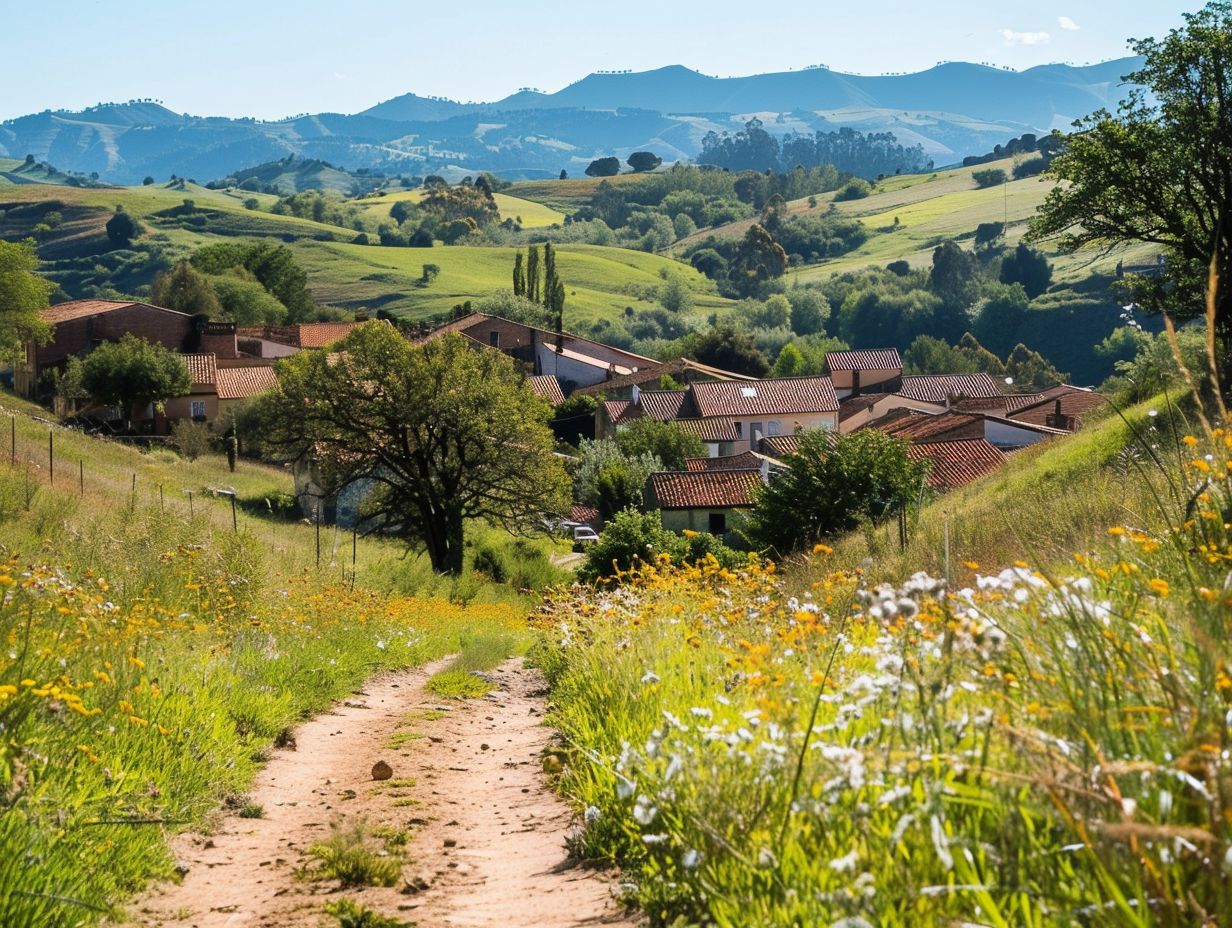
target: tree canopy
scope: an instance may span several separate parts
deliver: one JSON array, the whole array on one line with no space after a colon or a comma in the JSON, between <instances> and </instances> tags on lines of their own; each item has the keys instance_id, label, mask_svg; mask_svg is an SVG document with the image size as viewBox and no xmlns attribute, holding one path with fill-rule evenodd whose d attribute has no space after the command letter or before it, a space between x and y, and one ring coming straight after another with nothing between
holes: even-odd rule
<instances>
[{"instance_id":1,"label":"tree canopy","mask_svg":"<svg viewBox=\"0 0 1232 928\"><path fill-rule=\"evenodd\" d=\"M608 177L617 175L620 171L620 159L612 156L593 160L585 170L586 176L597 177Z\"/></svg>"},{"instance_id":2,"label":"tree canopy","mask_svg":"<svg viewBox=\"0 0 1232 928\"><path fill-rule=\"evenodd\" d=\"M856 527L862 518L880 519L919 495L927 465L909 460L906 442L871 427L845 435L826 430L806 430L801 436L799 448L785 460L791 469L757 491L756 503L745 530L755 543L783 554L809 546L819 540Z\"/></svg>"},{"instance_id":3,"label":"tree canopy","mask_svg":"<svg viewBox=\"0 0 1232 928\"><path fill-rule=\"evenodd\" d=\"M628 157L627 162L632 170L637 173L642 173L654 170L662 164L662 158L654 153L647 151L639 151L633 153Z\"/></svg>"},{"instance_id":4,"label":"tree canopy","mask_svg":"<svg viewBox=\"0 0 1232 928\"><path fill-rule=\"evenodd\" d=\"M33 240L21 242L0 241L0 359L15 360L21 356L28 341L45 342L50 339L50 327L40 320L39 311L47 307L54 286L36 274L38 263Z\"/></svg>"},{"instance_id":5,"label":"tree canopy","mask_svg":"<svg viewBox=\"0 0 1232 928\"><path fill-rule=\"evenodd\" d=\"M191 381L187 368L177 354L160 345L152 343L127 333L119 342L107 342L94 349L80 362L79 375L81 388L100 404L119 407L127 417L133 409L152 403L158 408L168 399L190 393Z\"/></svg>"},{"instance_id":6,"label":"tree canopy","mask_svg":"<svg viewBox=\"0 0 1232 928\"><path fill-rule=\"evenodd\" d=\"M1038 240L1055 236L1062 251L1073 251L1090 243L1106 247L1143 241L1161 246L1168 260L1161 276L1140 276L1132 281L1135 299L1143 306L1184 317L1204 314L1206 291L1213 281L1214 335L1222 341L1225 370L1232 343L1232 105L1232 3L1220 0L1184 17L1186 23L1163 38L1135 41L1134 50L1145 59L1142 67L1123 79L1134 87L1114 115L1103 109L1080 121L1049 169L1057 181L1032 225L1029 237Z\"/></svg>"},{"instance_id":7,"label":"tree canopy","mask_svg":"<svg viewBox=\"0 0 1232 928\"><path fill-rule=\"evenodd\" d=\"M210 280L203 274L196 270L188 260L181 260L170 273L160 274L153 283L151 292L154 303L166 308L189 314L203 314L213 318L221 315L222 308Z\"/></svg>"},{"instance_id":8,"label":"tree canopy","mask_svg":"<svg viewBox=\"0 0 1232 928\"><path fill-rule=\"evenodd\" d=\"M358 328L331 355L323 351L305 351L279 364L279 387L266 396L263 419L271 425L266 440L289 453L312 453L325 489L332 493L358 481L369 481L374 488L361 508L364 517L383 531L425 547L435 570L456 575L462 570L466 521L481 520L519 534L534 531L543 512L560 512L568 503L568 480L553 447L550 406L535 396L510 359L499 352L472 350L461 336L450 334L419 345L410 344L390 326L375 323Z\"/></svg>"}]
</instances>

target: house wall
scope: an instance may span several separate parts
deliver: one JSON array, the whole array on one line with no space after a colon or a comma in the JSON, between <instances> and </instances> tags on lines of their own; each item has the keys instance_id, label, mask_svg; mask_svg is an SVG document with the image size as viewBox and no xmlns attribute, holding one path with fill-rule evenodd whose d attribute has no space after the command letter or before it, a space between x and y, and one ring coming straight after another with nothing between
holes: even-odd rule
<instances>
[{"instance_id":1,"label":"house wall","mask_svg":"<svg viewBox=\"0 0 1232 928\"><path fill-rule=\"evenodd\" d=\"M91 316L63 321L54 326L52 343L27 347L27 362L19 372L22 381L18 390L29 397L37 393L37 381L47 368L63 365L70 356L82 355L103 342L119 342L125 334L131 334L174 351L183 352L196 350L197 337L191 316L146 305L134 305L117 308Z\"/></svg>"},{"instance_id":2,"label":"house wall","mask_svg":"<svg viewBox=\"0 0 1232 928\"><path fill-rule=\"evenodd\" d=\"M562 381L570 381L580 386L588 386L604 382L607 378L608 368L607 363L587 363L574 358L559 355L548 346L541 343L535 346L535 373L558 376Z\"/></svg>"},{"instance_id":3,"label":"house wall","mask_svg":"<svg viewBox=\"0 0 1232 928\"><path fill-rule=\"evenodd\" d=\"M945 411L943 406L915 400L895 394L887 394L885 397L866 409L854 414L841 422L840 431L846 434L897 409L910 409L931 414L939 414Z\"/></svg>"},{"instance_id":4,"label":"house wall","mask_svg":"<svg viewBox=\"0 0 1232 928\"><path fill-rule=\"evenodd\" d=\"M192 402L196 401L205 402L205 420L211 422L217 419L220 411L220 404L216 393L211 386L208 392L194 392L187 396L173 398L165 403L164 414L165 418L170 421L192 418L191 414Z\"/></svg>"},{"instance_id":5,"label":"house wall","mask_svg":"<svg viewBox=\"0 0 1232 928\"><path fill-rule=\"evenodd\" d=\"M860 386L861 392L876 392L884 385L901 377L902 373L901 369L860 370ZM852 371L836 371L829 374L836 393L842 398L852 393L854 379Z\"/></svg>"},{"instance_id":6,"label":"house wall","mask_svg":"<svg viewBox=\"0 0 1232 928\"><path fill-rule=\"evenodd\" d=\"M688 530L698 532L709 532L710 518L711 513L721 513L726 515L727 531L721 539L730 546L739 548L747 546L736 531L746 522L746 511L742 508L700 508L698 509L665 509L660 511L663 526L670 531L678 533Z\"/></svg>"},{"instance_id":7,"label":"house wall","mask_svg":"<svg viewBox=\"0 0 1232 928\"><path fill-rule=\"evenodd\" d=\"M805 430L823 428L838 429L838 412L833 412L798 414L734 419L740 431L741 439L734 446L736 453L745 449L756 450L758 436L754 435L753 426L759 424L761 431L760 437L769 437L773 434L782 435L792 435L798 430ZM778 432L771 432L771 422L778 422Z\"/></svg>"}]
</instances>

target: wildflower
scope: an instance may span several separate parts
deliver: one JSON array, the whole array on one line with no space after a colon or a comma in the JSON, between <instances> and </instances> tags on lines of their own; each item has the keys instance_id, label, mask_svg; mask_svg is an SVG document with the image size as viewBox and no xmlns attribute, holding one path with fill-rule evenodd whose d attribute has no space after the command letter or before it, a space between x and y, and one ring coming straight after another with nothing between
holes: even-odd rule
<instances>
[{"instance_id":1,"label":"wildflower","mask_svg":"<svg viewBox=\"0 0 1232 928\"><path fill-rule=\"evenodd\" d=\"M1151 591L1162 598L1166 598L1169 594L1170 590L1170 586L1168 582L1159 578L1154 578L1149 581L1148 586Z\"/></svg>"},{"instance_id":2,"label":"wildflower","mask_svg":"<svg viewBox=\"0 0 1232 928\"><path fill-rule=\"evenodd\" d=\"M670 836L665 834L647 834L642 836L643 843L650 846L666 843L670 840Z\"/></svg>"},{"instance_id":3,"label":"wildflower","mask_svg":"<svg viewBox=\"0 0 1232 928\"><path fill-rule=\"evenodd\" d=\"M933 815L930 819L930 829L932 841L939 860L946 871L953 869L953 858L949 848L949 842L943 824L937 816Z\"/></svg>"},{"instance_id":4,"label":"wildflower","mask_svg":"<svg viewBox=\"0 0 1232 928\"><path fill-rule=\"evenodd\" d=\"M833 553L833 550L830 546L820 543L813 545L812 553L815 555L821 554L827 556Z\"/></svg>"},{"instance_id":5,"label":"wildflower","mask_svg":"<svg viewBox=\"0 0 1232 928\"><path fill-rule=\"evenodd\" d=\"M616 792L619 799L625 800L631 797L636 791L637 783L621 775L617 775Z\"/></svg>"},{"instance_id":6,"label":"wildflower","mask_svg":"<svg viewBox=\"0 0 1232 928\"><path fill-rule=\"evenodd\" d=\"M652 671L650 671L643 675L640 682L645 685L657 683L660 681L660 677Z\"/></svg>"},{"instance_id":7,"label":"wildflower","mask_svg":"<svg viewBox=\"0 0 1232 928\"><path fill-rule=\"evenodd\" d=\"M686 529L682 531L683 536L690 539L697 537L699 533L695 531Z\"/></svg>"},{"instance_id":8,"label":"wildflower","mask_svg":"<svg viewBox=\"0 0 1232 928\"><path fill-rule=\"evenodd\" d=\"M850 871L855 868L859 860L859 855L858 850L854 849L846 855L829 861L829 867L836 872L841 873Z\"/></svg>"},{"instance_id":9,"label":"wildflower","mask_svg":"<svg viewBox=\"0 0 1232 928\"><path fill-rule=\"evenodd\" d=\"M699 851L690 848L685 851L682 856L681 861L682 866L687 870L691 870L695 869L700 865L701 859L701 855Z\"/></svg>"},{"instance_id":10,"label":"wildflower","mask_svg":"<svg viewBox=\"0 0 1232 928\"><path fill-rule=\"evenodd\" d=\"M639 825L646 826L651 825L658 815L658 809L652 805L650 800L643 794L638 797L635 803L632 814L634 819Z\"/></svg>"},{"instance_id":11,"label":"wildflower","mask_svg":"<svg viewBox=\"0 0 1232 928\"><path fill-rule=\"evenodd\" d=\"M583 819L587 824L592 824L598 821L601 816L601 812L599 808L593 805L590 805L584 810Z\"/></svg>"}]
</instances>

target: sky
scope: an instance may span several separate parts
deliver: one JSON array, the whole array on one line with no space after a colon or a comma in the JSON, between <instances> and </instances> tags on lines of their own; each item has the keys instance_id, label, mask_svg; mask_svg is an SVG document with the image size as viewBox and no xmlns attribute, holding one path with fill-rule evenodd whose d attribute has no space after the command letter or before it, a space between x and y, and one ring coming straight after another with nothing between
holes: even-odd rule
<instances>
[{"instance_id":1,"label":"sky","mask_svg":"<svg viewBox=\"0 0 1232 928\"><path fill-rule=\"evenodd\" d=\"M177 112L274 119L306 112L356 112L405 92L491 102L527 86L553 92L595 70L646 70L678 63L710 75L735 76L823 65L862 75L923 70L944 59L983 62L1020 69L1051 62L1091 63L1124 56L1129 37L1161 36L1201 5L1197 0L1181 5L1165 0L1040 0L1030 3L881 0L873 4L824 0L777 0L768 4L719 0L670 0L666 3L566 3L555 0L472 0L466 4L402 0L209 0L59 0L51 17L40 3L1 0L4 78L0 82L0 120L47 109L77 109L99 103L153 97Z\"/></svg>"}]
</instances>

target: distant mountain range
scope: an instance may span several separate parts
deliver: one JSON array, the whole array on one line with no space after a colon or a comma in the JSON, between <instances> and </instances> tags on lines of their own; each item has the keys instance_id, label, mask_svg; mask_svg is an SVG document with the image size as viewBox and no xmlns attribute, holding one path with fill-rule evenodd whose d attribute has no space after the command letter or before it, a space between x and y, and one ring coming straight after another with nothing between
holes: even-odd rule
<instances>
[{"instance_id":1,"label":"distant mountain range","mask_svg":"<svg viewBox=\"0 0 1232 928\"><path fill-rule=\"evenodd\" d=\"M101 105L77 112L45 111L0 123L0 157L35 159L115 183L134 183L149 175L161 180L173 174L205 181L292 155L389 173L459 175L487 169L511 177L555 176L562 168L577 175L594 157L650 149L669 161L696 156L707 131L734 132L756 114L773 133L810 132L848 126L864 131L892 131L904 145L920 144L937 165L953 163L1024 132L1045 133L1099 108L1111 107L1127 93L1121 78L1138 67L1142 59L1126 58L1090 66L1045 65L1019 72L957 62L906 75L858 76L820 68L735 78L712 78L678 65L640 73L592 74L553 94L524 90L493 103L466 104L405 94L353 115L324 113L274 121L179 114L151 101Z\"/></svg>"}]
</instances>

